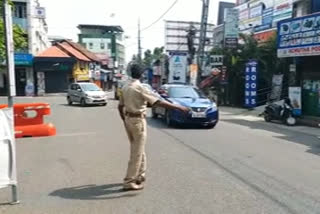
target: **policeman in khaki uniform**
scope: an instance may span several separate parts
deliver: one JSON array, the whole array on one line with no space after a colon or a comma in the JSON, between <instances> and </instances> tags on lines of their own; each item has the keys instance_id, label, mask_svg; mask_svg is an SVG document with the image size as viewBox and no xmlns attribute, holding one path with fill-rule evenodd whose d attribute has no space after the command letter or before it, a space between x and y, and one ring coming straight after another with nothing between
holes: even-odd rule
<instances>
[{"instance_id":1,"label":"policeman in khaki uniform","mask_svg":"<svg viewBox=\"0 0 320 214\"><path fill-rule=\"evenodd\" d=\"M146 162L145 147L147 134L146 129L147 129L146 118L147 104L160 106L166 108L179 110L187 113L189 112L189 108L183 106L175 105L165 101L160 100L154 93L143 87L139 80L143 73L139 66L134 64L130 66L130 70L132 78L122 89L122 95L120 98L118 109L121 117L124 122L125 127L130 143L130 158L126 176L124 180L123 189L126 190L138 190L143 189L143 183L145 180Z\"/></svg>"}]
</instances>

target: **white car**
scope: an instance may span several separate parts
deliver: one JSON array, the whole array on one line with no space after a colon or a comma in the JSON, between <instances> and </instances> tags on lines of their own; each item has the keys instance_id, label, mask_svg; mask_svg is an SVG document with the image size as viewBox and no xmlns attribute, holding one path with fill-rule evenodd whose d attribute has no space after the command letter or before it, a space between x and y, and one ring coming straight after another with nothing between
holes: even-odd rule
<instances>
[{"instance_id":1,"label":"white car","mask_svg":"<svg viewBox=\"0 0 320 214\"><path fill-rule=\"evenodd\" d=\"M67 101L70 106L74 103L80 103L82 107L83 106L90 105L107 105L107 94L100 88L95 84L93 83L74 83L70 85L67 95Z\"/></svg>"}]
</instances>

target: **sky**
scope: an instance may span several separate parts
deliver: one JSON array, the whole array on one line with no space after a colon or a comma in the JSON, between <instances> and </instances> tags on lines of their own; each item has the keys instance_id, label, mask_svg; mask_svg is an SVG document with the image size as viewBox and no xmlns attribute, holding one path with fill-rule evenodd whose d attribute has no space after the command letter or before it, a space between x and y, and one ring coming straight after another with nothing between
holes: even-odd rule
<instances>
[{"instance_id":1,"label":"sky","mask_svg":"<svg viewBox=\"0 0 320 214\"><path fill-rule=\"evenodd\" d=\"M81 24L116 25L121 25L125 32L124 35L128 37L125 41L127 60L131 59L132 55L137 53L138 20L141 19L141 28L147 27L161 16L176 0L40 0L40 5L46 7L47 17L47 21L49 29L49 35L60 36L72 39L77 42L77 35L79 31L76 27ZM195 21L201 21L202 0L178 0L177 4L156 24L147 30L142 32L142 44L143 52L148 49L164 46L165 37L164 24L164 20ZM210 0L209 19L207 20L211 23L216 24L217 20L218 6L220 0ZM227 2L235 2L235 0L223 0Z\"/></svg>"}]
</instances>

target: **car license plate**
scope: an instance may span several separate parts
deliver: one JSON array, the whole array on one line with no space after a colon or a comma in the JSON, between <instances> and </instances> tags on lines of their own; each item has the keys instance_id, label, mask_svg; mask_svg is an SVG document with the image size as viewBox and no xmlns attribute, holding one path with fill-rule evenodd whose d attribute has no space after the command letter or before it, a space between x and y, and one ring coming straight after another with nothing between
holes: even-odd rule
<instances>
[{"instance_id":1,"label":"car license plate","mask_svg":"<svg viewBox=\"0 0 320 214\"><path fill-rule=\"evenodd\" d=\"M192 118L206 118L206 113L204 112L193 112L192 114Z\"/></svg>"}]
</instances>

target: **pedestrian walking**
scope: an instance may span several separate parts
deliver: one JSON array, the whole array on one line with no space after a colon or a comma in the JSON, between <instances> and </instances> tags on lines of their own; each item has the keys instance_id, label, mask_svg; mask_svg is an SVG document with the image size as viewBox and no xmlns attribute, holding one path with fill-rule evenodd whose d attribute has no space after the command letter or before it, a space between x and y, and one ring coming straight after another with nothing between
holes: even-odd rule
<instances>
[{"instance_id":1,"label":"pedestrian walking","mask_svg":"<svg viewBox=\"0 0 320 214\"><path fill-rule=\"evenodd\" d=\"M130 155L126 177L124 178L123 189L126 190L138 190L143 189L146 178L145 176L147 163L146 161L145 148L147 134L146 115L148 102L151 106L156 105L169 109L179 110L186 113L190 112L189 108L183 106L172 104L166 101L161 100L156 94L142 86L140 80L143 73L139 65L135 64L130 66L130 70L132 79L128 81L126 85L122 89L122 95L119 102L118 108L121 119L124 121L124 125L130 142Z\"/></svg>"}]
</instances>

